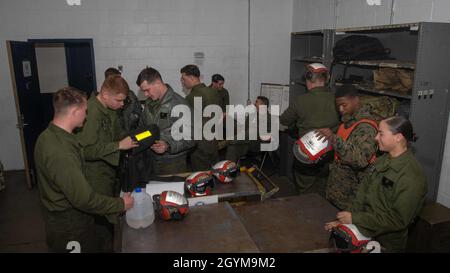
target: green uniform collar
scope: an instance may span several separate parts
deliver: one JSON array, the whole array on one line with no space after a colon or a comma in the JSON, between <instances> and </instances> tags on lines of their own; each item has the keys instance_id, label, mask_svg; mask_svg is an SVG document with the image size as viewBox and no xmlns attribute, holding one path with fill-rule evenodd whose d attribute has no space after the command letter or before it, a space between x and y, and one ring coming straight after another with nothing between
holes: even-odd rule
<instances>
[{"instance_id":1,"label":"green uniform collar","mask_svg":"<svg viewBox=\"0 0 450 273\"><path fill-rule=\"evenodd\" d=\"M81 149L82 145L79 142L77 138L74 134L70 133L56 125L52 122L50 122L48 128L48 129L56 135L63 137L68 143L76 147L80 147Z\"/></svg>"},{"instance_id":2,"label":"green uniform collar","mask_svg":"<svg viewBox=\"0 0 450 273\"><path fill-rule=\"evenodd\" d=\"M100 111L106 115L108 115L112 112L110 111L115 111L113 110L108 108L103 105L97 97L98 96L94 96L89 99L92 99L94 104Z\"/></svg>"},{"instance_id":3,"label":"green uniform collar","mask_svg":"<svg viewBox=\"0 0 450 273\"><path fill-rule=\"evenodd\" d=\"M320 87L315 87L310 90L309 92L313 94L319 92L328 92L328 91L327 87L323 86L318 86Z\"/></svg>"},{"instance_id":4,"label":"green uniform collar","mask_svg":"<svg viewBox=\"0 0 450 273\"><path fill-rule=\"evenodd\" d=\"M200 83L198 84L193 87L192 88L192 92L194 89L198 89L206 87L207 86L203 83Z\"/></svg>"},{"instance_id":5,"label":"green uniform collar","mask_svg":"<svg viewBox=\"0 0 450 273\"><path fill-rule=\"evenodd\" d=\"M411 161L412 156L413 157L412 153L408 150L402 154L398 157L392 158L391 157L388 153L382 156L376 161L375 166L376 169L381 172L388 170L386 169L391 169L395 171L397 173L401 171L405 165L406 164Z\"/></svg>"},{"instance_id":6,"label":"green uniform collar","mask_svg":"<svg viewBox=\"0 0 450 273\"><path fill-rule=\"evenodd\" d=\"M360 108L357 110L356 110L354 114L350 116L346 115L342 116L342 121L345 125L346 128L348 128L354 124L356 122L362 119L368 119L375 120L370 113L370 109L367 105L363 104L362 104Z\"/></svg>"}]
</instances>

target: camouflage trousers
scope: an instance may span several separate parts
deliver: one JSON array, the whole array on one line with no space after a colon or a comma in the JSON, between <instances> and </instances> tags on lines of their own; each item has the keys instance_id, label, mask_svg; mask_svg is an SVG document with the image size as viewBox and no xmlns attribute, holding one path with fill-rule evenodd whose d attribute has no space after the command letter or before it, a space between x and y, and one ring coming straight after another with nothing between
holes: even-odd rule
<instances>
[{"instance_id":1,"label":"camouflage trousers","mask_svg":"<svg viewBox=\"0 0 450 273\"><path fill-rule=\"evenodd\" d=\"M326 199L332 203L337 207L342 210L348 209L351 205L356 196L360 183L359 179L353 170L348 166L335 163L330 164L330 173L326 189L325 194Z\"/></svg>"}]
</instances>

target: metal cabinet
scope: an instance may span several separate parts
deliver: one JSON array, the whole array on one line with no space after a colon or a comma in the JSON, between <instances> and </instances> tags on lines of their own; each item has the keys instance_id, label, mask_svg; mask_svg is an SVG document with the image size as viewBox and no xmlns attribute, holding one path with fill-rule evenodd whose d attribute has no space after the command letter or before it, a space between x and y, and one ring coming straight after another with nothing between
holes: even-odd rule
<instances>
[{"instance_id":1,"label":"metal cabinet","mask_svg":"<svg viewBox=\"0 0 450 273\"><path fill-rule=\"evenodd\" d=\"M420 22L419 23L327 30L297 33L291 33L291 50L290 93L291 101L295 96L304 92L305 88L299 80L305 67L298 64L313 61L312 57L320 56L323 63L332 69L331 86L335 86L344 73L355 78L362 79L360 83L354 83L361 93L391 96L399 100L402 107L402 113L408 115L413 124L418 141L411 145L416 157L420 163L428 180L429 188L427 199L431 201L436 201L449 115L450 63L450 23ZM356 34L377 37L385 47L390 49L392 60L360 60L343 63L333 62L332 49L335 43L345 37ZM369 83L373 81L373 70L382 67L400 68L413 71L414 79L412 91L400 93L389 90L377 90Z\"/></svg>"}]
</instances>

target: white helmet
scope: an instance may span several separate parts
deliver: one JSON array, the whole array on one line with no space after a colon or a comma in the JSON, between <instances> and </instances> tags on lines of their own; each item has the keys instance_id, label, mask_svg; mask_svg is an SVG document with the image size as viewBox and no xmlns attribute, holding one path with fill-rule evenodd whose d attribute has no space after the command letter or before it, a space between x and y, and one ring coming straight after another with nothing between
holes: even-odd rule
<instances>
[{"instance_id":1,"label":"white helmet","mask_svg":"<svg viewBox=\"0 0 450 273\"><path fill-rule=\"evenodd\" d=\"M228 160L224 160L217 163L213 166L213 173L216 178L221 182L224 183L228 183L232 182L235 177L237 176L238 172L238 168L236 163L232 161Z\"/></svg>"},{"instance_id":2,"label":"white helmet","mask_svg":"<svg viewBox=\"0 0 450 273\"><path fill-rule=\"evenodd\" d=\"M296 159L305 164L315 164L319 162L323 155L332 150L332 147L328 141L328 140L323 141L323 139L319 140L316 132L314 130L309 132L296 141L293 147L293 152Z\"/></svg>"}]
</instances>

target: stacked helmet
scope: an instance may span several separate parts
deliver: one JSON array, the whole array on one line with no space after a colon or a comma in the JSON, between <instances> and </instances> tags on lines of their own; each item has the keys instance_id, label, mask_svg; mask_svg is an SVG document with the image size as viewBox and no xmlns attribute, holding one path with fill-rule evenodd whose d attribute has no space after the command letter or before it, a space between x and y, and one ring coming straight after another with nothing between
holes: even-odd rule
<instances>
[{"instance_id":1,"label":"stacked helmet","mask_svg":"<svg viewBox=\"0 0 450 273\"><path fill-rule=\"evenodd\" d=\"M185 184L187 189L191 195L192 197L205 196L210 194L214 185L214 181L213 177L210 172L201 171L199 172L195 172L193 173L186 179Z\"/></svg>"},{"instance_id":2,"label":"stacked helmet","mask_svg":"<svg viewBox=\"0 0 450 273\"><path fill-rule=\"evenodd\" d=\"M304 75L304 77L306 80L315 81L315 75L321 74L323 78L327 80L328 78L328 68L324 65L320 63L311 63L306 66L306 71Z\"/></svg>"},{"instance_id":3,"label":"stacked helmet","mask_svg":"<svg viewBox=\"0 0 450 273\"><path fill-rule=\"evenodd\" d=\"M161 219L166 220L182 220L188 212L188 203L186 198L181 194L177 192L173 191L164 191L158 195L154 195L153 198L155 205L156 210Z\"/></svg>"},{"instance_id":4,"label":"stacked helmet","mask_svg":"<svg viewBox=\"0 0 450 273\"><path fill-rule=\"evenodd\" d=\"M371 242L371 238L364 236L358 229L355 225L351 224L339 224L337 227L333 228L330 237L330 244L334 247L337 252L360 253L366 251L368 243Z\"/></svg>"},{"instance_id":5,"label":"stacked helmet","mask_svg":"<svg viewBox=\"0 0 450 273\"><path fill-rule=\"evenodd\" d=\"M319 162L325 155L327 153L332 150L332 146L329 144L328 140L319 139L319 137L315 131L310 131L295 142L293 148L293 152L296 159L301 162L305 164L315 164Z\"/></svg>"},{"instance_id":6,"label":"stacked helmet","mask_svg":"<svg viewBox=\"0 0 450 273\"><path fill-rule=\"evenodd\" d=\"M224 160L217 163L213 166L213 173L216 178L221 182L224 183L228 183L232 182L234 178L238 175L238 167L236 163L232 161L228 160Z\"/></svg>"}]
</instances>

